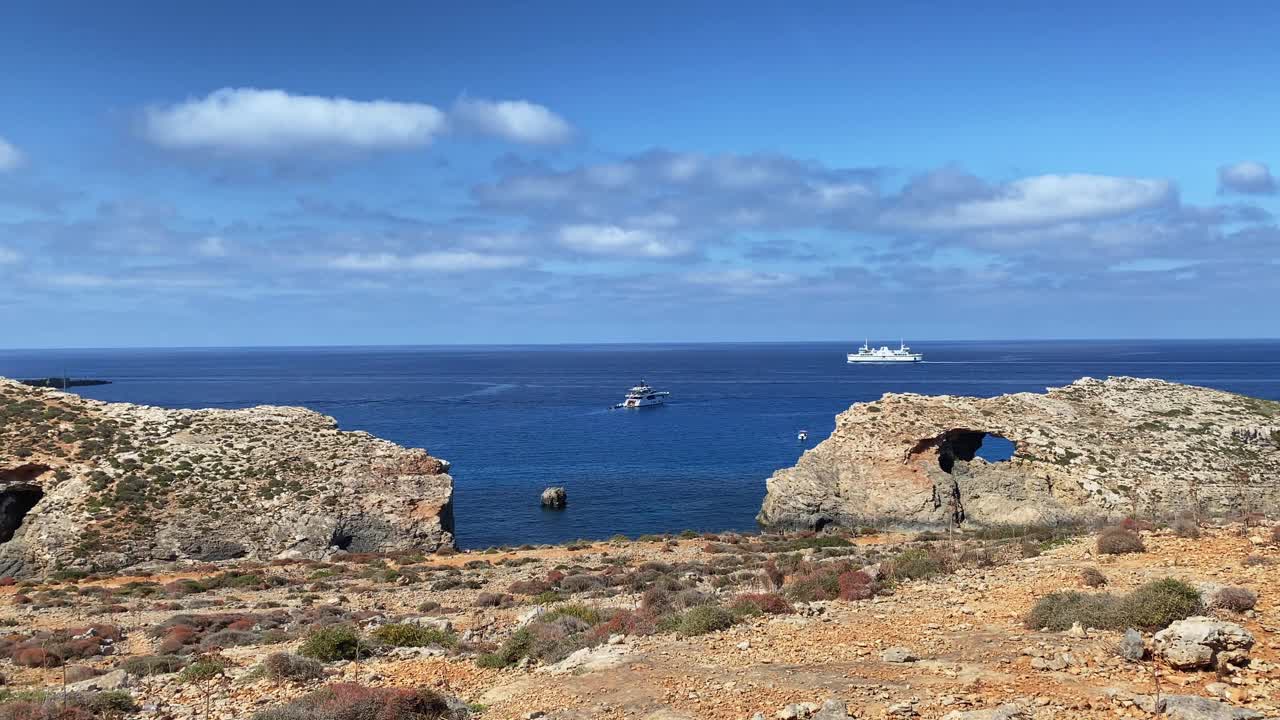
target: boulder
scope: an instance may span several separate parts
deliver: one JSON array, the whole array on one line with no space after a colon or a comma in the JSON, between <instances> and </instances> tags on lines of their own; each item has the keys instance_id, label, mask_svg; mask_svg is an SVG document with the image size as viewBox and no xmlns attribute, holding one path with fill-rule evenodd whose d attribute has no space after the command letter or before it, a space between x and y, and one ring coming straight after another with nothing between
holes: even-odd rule
<instances>
[{"instance_id":1,"label":"boulder","mask_svg":"<svg viewBox=\"0 0 1280 720\"><path fill-rule=\"evenodd\" d=\"M558 509L566 507L567 502L567 493L564 487L559 486L545 488L541 495L541 506Z\"/></svg>"},{"instance_id":2,"label":"boulder","mask_svg":"<svg viewBox=\"0 0 1280 720\"><path fill-rule=\"evenodd\" d=\"M835 698L829 698L823 702L821 706L816 713L812 716L812 720L845 720L848 716L848 710L846 702Z\"/></svg>"},{"instance_id":3,"label":"boulder","mask_svg":"<svg viewBox=\"0 0 1280 720\"><path fill-rule=\"evenodd\" d=\"M1185 670L1208 668L1248 662L1248 650L1254 645L1254 638L1247 630L1238 624L1203 616L1194 616L1174 623L1167 628L1155 634L1153 641L1153 651L1175 668Z\"/></svg>"},{"instance_id":4,"label":"boulder","mask_svg":"<svg viewBox=\"0 0 1280 720\"><path fill-rule=\"evenodd\" d=\"M1257 720L1264 717L1261 713L1245 708L1235 707L1217 700L1197 696L1171 695L1163 698L1164 714L1171 720Z\"/></svg>"},{"instance_id":5,"label":"boulder","mask_svg":"<svg viewBox=\"0 0 1280 720\"><path fill-rule=\"evenodd\" d=\"M1132 661L1141 661L1145 656L1146 651L1142 635L1136 630L1131 628L1126 630L1121 640L1117 649L1117 653L1124 659Z\"/></svg>"},{"instance_id":6,"label":"boulder","mask_svg":"<svg viewBox=\"0 0 1280 720\"><path fill-rule=\"evenodd\" d=\"M102 675L66 685L68 690L74 692L107 691L115 691L127 688L130 684L130 678L124 669L118 669Z\"/></svg>"},{"instance_id":7,"label":"boulder","mask_svg":"<svg viewBox=\"0 0 1280 720\"><path fill-rule=\"evenodd\" d=\"M882 652L881 657L881 661L889 663L901 663L914 662L920 658L909 649L902 647L891 647Z\"/></svg>"}]
</instances>

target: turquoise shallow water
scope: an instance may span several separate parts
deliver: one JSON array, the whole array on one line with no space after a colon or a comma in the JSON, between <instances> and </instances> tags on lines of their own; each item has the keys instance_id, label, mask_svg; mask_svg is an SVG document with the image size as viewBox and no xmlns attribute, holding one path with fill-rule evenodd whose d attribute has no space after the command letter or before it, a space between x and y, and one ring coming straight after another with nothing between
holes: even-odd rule
<instances>
[{"instance_id":1,"label":"turquoise shallow water","mask_svg":"<svg viewBox=\"0 0 1280 720\"><path fill-rule=\"evenodd\" d=\"M835 413L886 392L979 395L1041 390L1085 376L1129 375L1162 378L1280 400L1280 341L1086 341L957 343L915 342L928 361L917 365L845 365L844 354L861 343L252 349L0 351L0 375L14 377L60 375L111 378L113 385L77 389L87 397L174 407L241 407L260 403L302 405L335 416L345 429L362 429L402 444L423 447L454 464L457 537L463 547L546 542L681 530L751 529L770 473L795 461L805 446L795 440L798 429L808 429L811 446L831 433ZM669 405L637 411L608 410L640 378L672 393ZM565 511L543 511L537 502L540 491L550 483L567 486L570 502Z\"/></svg>"}]
</instances>

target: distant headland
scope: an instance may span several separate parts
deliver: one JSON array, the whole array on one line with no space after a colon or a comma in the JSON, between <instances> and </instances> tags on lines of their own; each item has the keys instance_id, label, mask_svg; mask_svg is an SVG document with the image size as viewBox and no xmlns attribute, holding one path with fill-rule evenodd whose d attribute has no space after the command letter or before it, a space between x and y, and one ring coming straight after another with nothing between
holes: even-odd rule
<instances>
[{"instance_id":1,"label":"distant headland","mask_svg":"<svg viewBox=\"0 0 1280 720\"><path fill-rule=\"evenodd\" d=\"M78 379L62 377L49 377L48 378L22 379L17 381L21 383L33 387L46 387L60 389L66 389L76 387L94 386L111 384L112 381L99 379Z\"/></svg>"}]
</instances>

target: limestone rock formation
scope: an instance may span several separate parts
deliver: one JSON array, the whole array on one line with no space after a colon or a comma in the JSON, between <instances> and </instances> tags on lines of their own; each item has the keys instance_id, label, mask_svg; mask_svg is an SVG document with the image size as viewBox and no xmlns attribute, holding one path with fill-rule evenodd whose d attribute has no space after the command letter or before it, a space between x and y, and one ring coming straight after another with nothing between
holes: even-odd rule
<instances>
[{"instance_id":1,"label":"limestone rock formation","mask_svg":"<svg viewBox=\"0 0 1280 720\"><path fill-rule=\"evenodd\" d=\"M235 558L320 557L339 549L353 551L432 550L453 544L452 485L448 464L418 449L407 449L362 432L341 432L332 418L301 408L264 406L238 410L172 410L126 404L110 404L0 379L0 576L31 576L62 568L115 569L153 560L222 560Z\"/></svg>"},{"instance_id":2,"label":"limestone rock formation","mask_svg":"<svg viewBox=\"0 0 1280 720\"><path fill-rule=\"evenodd\" d=\"M1130 515L1164 515L1188 508L1212 514L1276 511L1280 500L1280 403L1152 379L1113 377L1104 381L1086 378L1042 394L1023 393L987 398L886 394L878 401L856 404L838 416L832 436L803 454L795 466L778 471L767 481L768 493L757 519L765 528L818 529L831 524L851 526L888 521L905 525L994 524L1034 523ZM1015 446L1008 461L988 462L974 455L987 436L1003 437Z\"/></svg>"},{"instance_id":3,"label":"limestone rock formation","mask_svg":"<svg viewBox=\"0 0 1280 720\"><path fill-rule=\"evenodd\" d=\"M1194 616L1173 623L1167 628L1155 634L1153 646L1156 653L1173 667L1186 670L1215 667L1221 664L1242 664L1248 661L1248 651L1255 643L1254 637L1243 627L1234 623L1203 616Z\"/></svg>"}]
</instances>

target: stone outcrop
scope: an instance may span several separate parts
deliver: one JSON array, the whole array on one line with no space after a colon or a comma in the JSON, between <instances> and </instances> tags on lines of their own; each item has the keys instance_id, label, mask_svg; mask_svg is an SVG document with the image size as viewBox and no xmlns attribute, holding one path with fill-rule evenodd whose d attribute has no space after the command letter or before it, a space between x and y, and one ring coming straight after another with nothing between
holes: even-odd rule
<instances>
[{"instance_id":1,"label":"stone outcrop","mask_svg":"<svg viewBox=\"0 0 1280 720\"><path fill-rule=\"evenodd\" d=\"M1203 616L1194 616L1174 623L1154 635L1153 650L1172 667L1185 670L1220 667L1232 664L1242 664L1248 661L1248 654L1255 641L1251 633L1238 624Z\"/></svg>"},{"instance_id":2,"label":"stone outcrop","mask_svg":"<svg viewBox=\"0 0 1280 720\"><path fill-rule=\"evenodd\" d=\"M452 485L448 463L417 449L404 448L362 432L341 432L332 418L302 408L265 406L236 410L172 410L126 404L110 404L0 379L0 576L35 576L57 569L116 569L150 561L291 557L318 558L339 550L358 551L433 550L453 544Z\"/></svg>"},{"instance_id":3,"label":"stone outcrop","mask_svg":"<svg viewBox=\"0 0 1280 720\"><path fill-rule=\"evenodd\" d=\"M1086 378L1042 394L1023 393L987 398L886 394L878 401L856 404L839 416L831 436L769 479L767 496L757 519L762 526L785 529L818 529L832 524L850 527L887 521L905 525L994 524L1042 523L1130 515L1164 516L1192 508L1207 515L1276 511L1280 503L1280 403L1152 379L1116 377L1104 381ZM990 435L1012 441L1015 451L1007 461L989 462L974 454Z\"/></svg>"}]
</instances>

